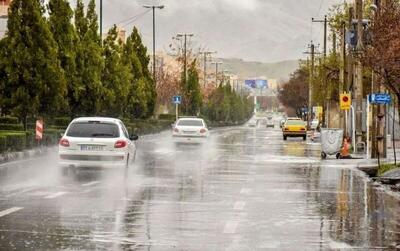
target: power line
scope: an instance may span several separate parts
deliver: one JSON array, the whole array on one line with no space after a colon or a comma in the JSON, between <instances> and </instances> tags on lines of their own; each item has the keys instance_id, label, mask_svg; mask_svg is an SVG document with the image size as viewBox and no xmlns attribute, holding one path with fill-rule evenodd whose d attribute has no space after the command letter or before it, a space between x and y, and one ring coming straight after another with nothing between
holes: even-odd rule
<instances>
[{"instance_id":1,"label":"power line","mask_svg":"<svg viewBox=\"0 0 400 251\"><path fill-rule=\"evenodd\" d=\"M118 23L115 24L119 26L125 27L136 21L142 17L146 14L151 11L151 9L147 9L147 10L129 18L118 22ZM112 27L113 26L109 26L109 27L106 28L108 29Z\"/></svg>"}]
</instances>

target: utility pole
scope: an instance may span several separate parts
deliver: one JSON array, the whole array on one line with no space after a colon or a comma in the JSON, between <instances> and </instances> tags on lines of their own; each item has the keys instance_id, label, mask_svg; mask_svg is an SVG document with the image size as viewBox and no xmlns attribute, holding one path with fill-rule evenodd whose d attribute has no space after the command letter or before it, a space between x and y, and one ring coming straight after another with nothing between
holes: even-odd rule
<instances>
[{"instance_id":1,"label":"utility pole","mask_svg":"<svg viewBox=\"0 0 400 251\"><path fill-rule=\"evenodd\" d=\"M346 61L346 24L344 21L341 23L340 34L340 56L342 63L342 67L340 67L340 79L339 90L339 94L341 94L346 90L347 92L346 83L346 72L347 66ZM344 119L344 112L340 110L340 127L344 128L344 131L347 132L346 124L347 124Z\"/></svg>"},{"instance_id":2,"label":"utility pole","mask_svg":"<svg viewBox=\"0 0 400 251\"><path fill-rule=\"evenodd\" d=\"M386 122L386 109L385 105L378 105L376 114L377 113L374 117L375 121L377 117L376 126L376 136L375 138L377 142L377 152L378 158L386 158L387 156L387 151ZM387 3L387 1L383 0L376 0L375 3L377 7L377 8L374 19L380 18L381 13L381 9L386 7ZM381 82L383 82L376 79L379 77L375 74L373 74L374 79L373 80L377 82L377 84L376 91L380 93L385 93L385 89Z\"/></svg>"},{"instance_id":3,"label":"utility pole","mask_svg":"<svg viewBox=\"0 0 400 251\"><path fill-rule=\"evenodd\" d=\"M310 69L309 86L309 95L308 108L307 119L308 123L308 127L310 127L312 118L312 100L313 88L314 70L315 52L315 46L313 43L313 41L311 41L310 47L309 45L310 51L308 52L303 52L306 54L310 54L311 56L311 65Z\"/></svg>"},{"instance_id":4,"label":"utility pole","mask_svg":"<svg viewBox=\"0 0 400 251\"><path fill-rule=\"evenodd\" d=\"M215 87L219 86L218 85L218 65L222 65L224 63L222 62L212 62L213 65L214 63L216 67L215 70L216 85Z\"/></svg>"},{"instance_id":5,"label":"utility pole","mask_svg":"<svg viewBox=\"0 0 400 251\"><path fill-rule=\"evenodd\" d=\"M356 102L355 101L356 107L356 129L355 127L356 133L356 144L357 144L363 141L362 123L362 119L363 91L363 68L361 60L357 58L356 62L355 81L354 90ZM355 4L356 9L357 29L357 43L356 52L360 57L364 49L363 42L363 0L356 0L356 6ZM356 152L357 151L356 146L353 146Z\"/></svg>"},{"instance_id":6,"label":"utility pole","mask_svg":"<svg viewBox=\"0 0 400 251\"><path fill-rule=\"evenodd\" d=\"M151 6L145 5L143 7L148 9L152 9L153 23L153 77L154 87L156 87L156 67L156 57L155 46L156 48L155 41L155 9L163 9L164 7L164 5L157 5L159 6L153 5Z\"/></svg>"},{"instance_id":7,"label":"utility pole","mask_svg":"<svg viewBox=\"0 0 400 251\"><path fill-rule=\"evenodd\" d=\"M175 36L179 38L182 37L184 38L184 78L183 82L186 87L187 83L187 37L192 37L195 35L191 34L183 33L185 34L177 34L177 36Z\"/></svg>"},{"instance_id":8,"label":"utility pole","mask_svg":"<svg viewBox=\"0 0 400 251\"><path fill-rule=\"evenodd\" d=\"M209 56L218 52L215 51L203 51L205 52L201 52L200 54L204 54L204 81L203 85L204 83L204 88L206 88L207 84L207 63L208 59L207 61L208 56Z\"/></svg>"},{"instance_id":9,"label":"utility pole","mask_svg":"<svg viewBox=\"0 0 400 251\"><path fill-rule=\"evenodd\" d=\"M323 20L314 20L316 19L312 18L312 22L315 23L323 23L324 27L324 31L323 50L323 65L322 69L323 73L323 79L326 93L325 98L326 99L325 104L325 126L329 128L330 118L330 99L331 101L330 92L330 86L328 86L327 81L326 71L325 67L327 51L327 26L328 22L327 15L325 15Z\"/></svg>"}]
</instances>

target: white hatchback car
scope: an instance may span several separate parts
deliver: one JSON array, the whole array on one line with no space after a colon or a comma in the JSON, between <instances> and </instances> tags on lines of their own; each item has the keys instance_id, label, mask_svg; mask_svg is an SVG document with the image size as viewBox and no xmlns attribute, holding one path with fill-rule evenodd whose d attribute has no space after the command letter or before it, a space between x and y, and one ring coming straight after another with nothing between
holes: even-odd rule
<instances>
[{"instance_id":1,"label":"white hatchback car","mask_svg":"<svg viewBox=\"0 0 400 251\"><path fill-rule=\"evenodd\" d=\"M138 139L137 135L130 136L125 126L121 120L112 118L94 117L81 117L73 120L69 125L65 133L59 142L59 166L66 168L95 167L108 168L129 167L129 164L134 161L136 153L136 147L133 141Z\"/></svg>"},{"instance_id":2,"label":"white hatchback car","mask_svg":"<svg viewBox=\"0 0 400 251\"><path fill-rule=\"evenodd\" d=\"M191 118L181 118L176 121L173 127L172 135L176 143L202 143L209 135L209 131L206 124L204 120L200 118Z\"/></svg>"}]
</instances>

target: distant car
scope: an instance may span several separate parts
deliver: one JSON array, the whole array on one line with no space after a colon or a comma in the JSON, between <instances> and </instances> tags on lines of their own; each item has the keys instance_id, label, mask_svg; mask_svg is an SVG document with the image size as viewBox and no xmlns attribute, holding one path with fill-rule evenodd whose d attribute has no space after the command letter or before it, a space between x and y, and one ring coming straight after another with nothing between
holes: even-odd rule
<instances>
[{"instance_id":1,"label":"distant car","mask_svg":"<svg viewBox=\"0 0 400 251\"><path fill-rule=\"evenodd\" d=\"M209 136L209 131L206 124L204 120L200 118L179 118L173 126L172 135L176 143L201 143L205 141Z\"/></svg>"},{"instance_id":2,"label":"distant car","mask_svg":"<svg viewBox=\"0 0 400 251\"><path fill-rule=\"evenodd\" d=\"M59 142L59 165L65 169L70 168L74 169L84 167L113 168L118 168L122 167L127 168L134 161L136 153L136 147L134 141L138 139L138 135L129 135L128 131L122 121L114 118L92 117L81 117L73 120L69 125L65 133Z\"/></svg>"},{"instance_id":3,"label":"distant car","mask_svg":"<svg viewBox=\"0 0 400 251\"><path fill-rule=\"evenodd\" d=\"M267 128L271 127L274 128L275 126L274 119L273 121L272 117L269 117L267 120L266 128L267 126Z\"/></svg>"},{"instance_id":4,"label":"distant car","mask_svg":"<svg viewBox=\"0 0 400 251\"><path fill-rule=\"evenodd\" d=\"M249 121L248 124L249 127L256 127L257 125L257 121L254 119L253 119Z\"/></svg>"},{"instance_id":5,"label":"distant car","mask_svg":"<svg viewBox=\"0 0 400 251\"><path fill-rule=\"evenodd\" d=\"M302 137L304 141L305 139L306 141L307 134L306 125L304 121L295 119L297 120L287 120L284 125L282 129L283 133L283 139L287 141L287 137Z\"/></svg>"}]
</instances>

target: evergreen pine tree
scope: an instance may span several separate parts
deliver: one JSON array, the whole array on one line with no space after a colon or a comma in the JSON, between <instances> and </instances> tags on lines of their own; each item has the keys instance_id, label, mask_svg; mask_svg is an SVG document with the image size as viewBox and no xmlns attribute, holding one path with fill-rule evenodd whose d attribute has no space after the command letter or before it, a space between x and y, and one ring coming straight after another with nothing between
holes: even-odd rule
<instances>
[{"instance_id":1,"label":"evergreen pine tree","mask_svg":"<svg viewBox=\"0 0 400 251\"><path fill-rule=\"evenodd\" d=\"M73 16L73 12L67 0L50 0L48 5L49 13L49 26L54 38L58 45L58 57L65 74L67 82L67 97L70 111L72 115L76 114L79 110L80 103L76 102L79 94L79 83L77 83L76 73L76 46L78 39L75 28L71 22Z\"/></svg>"},{"instance_id":2,"label":"evergreen pine tree","mask_svg":"<svg viewBox=\"0 0 400 251\"><path fill-rule=\"evenodd\" d=\"M149 69L150 58L147 52L147 48L143 44L141 37L137 28L135 26L130 37L132 42L138 58L140 62L142 71L142 80L140 80L144 82L144 88L146 95L147 110L143 117L150 117L154 112L157 95L156 92L156 88L154 85L153 79Z\"/></svg>"},{"instance_id":3,"label":"evergreen pine tree","mask_svg":"<svg viewBox=\"0 0 400 251\"><path fill-rule=\"evenodd\" d=\"M187 101L187 107L186 105L187 110L186 112L190 115L197 115L201 107L202 103L202 97L201 90L199 82L199 77L198 72L196 66L196 60L194 60L191 64L188 70L188 78L186 87L185 94Z\"/></svg>"},{"instance_id":4,"label":"evergreen pine tree","mask_svg":"<svg viewBox=\"0 0 400 251\"><path fill-rule=\"evenodd\" d=\"M133 79L133 75L127 65L122 62L122 41L118 40L118 33L115 25L108 33L107 37L103 42L104 44L103 55L105 59L105 68L103 72L103 77L102 82L105 90L104 95L104 100L102 112L108 115L117 115L122 116L127 105L127 101L130 87Z\"/></svg>"},{"instance_id":5,"label":"evergreen pine tree","mask_svg":"<svg viewBox=\"0 0 400 251\"><path fill-rule=\"evenodd\" d=\"M12 92L5 95L11 97L10 102L13 113L25 121L25 118L29 116L48 115L56 114L65 104L66 86L65 76L58 59L58 52L57 45L51 33L47 22L43 14L43 7L40 0L15 0L11 2L9 11L8 28L6 35L6 45L3 49L7 50L6 67L8 78L7 84Z\"/></svg>"},{"instance_id":6,"label":"evergreen pine tree","mask_svg":"<svg viewBox=\"0 0 400 251\"><path fill-rule=\"evenodd\" d=\"M76 47L77 53L76 58L77 76L77 80L79 84L75 90L75 98L77 103L80 104L80 111L77 115L95 115L99 113L103 99L105 90L102 85L101 78L104 67L104 61L102 54L101 40L98 31L97 16L95 10L95 1L91 0L88 6L87 15L84 15L84 8L82 0L78 0L75 15L75 24L79 40Z\"/></svg>"}]
</instances>

